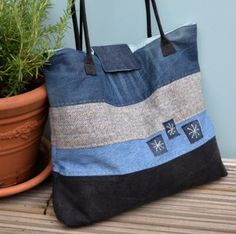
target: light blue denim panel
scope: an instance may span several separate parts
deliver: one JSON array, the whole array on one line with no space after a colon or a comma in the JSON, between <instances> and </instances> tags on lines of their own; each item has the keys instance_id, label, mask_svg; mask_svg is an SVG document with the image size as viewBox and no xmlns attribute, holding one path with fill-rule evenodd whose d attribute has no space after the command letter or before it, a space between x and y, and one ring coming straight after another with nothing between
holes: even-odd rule
<instances>
[{"instance_id":1,"label":"light blue denim panel","mask_svg":"<svg viewBox=\"0 0 236 234\"><path fill-rule=\"evenodd\" d=\"M169 139L165 130L156 133L145 139L135 140L105 146L83 149L57 149L55 145L52 147L53 163L53 169L54 171L66 176L83 176L122 175L147 169L158 166L183 155L199 147L207 142L215 136L214 129L205 111L181 123L176 125L176 127L180 135L173 139ZM203 137L193 144L190 143L188 138L181 127L196 120L199 121ZM165 153L155 156L148 143L154 138L161 135L166 147Z\"/></svg>"},{"instance_id":2,"label":"light blue denim panel","mask_svg":"<svg viewBox=\"0 0 236 234\"><path fill-rule=\"evenodd\" d=\"M124 106L134 104L144 100L152 94L157 89L174 81L191 74L199 72L196 37L197 32L196 25L189 26L184 26L168 34L168 38L172 41L178 52L167 57L163 57L160 47L160 39L157 39L134 52L135 57L140 63L142 69L128 72L104 73L100 61L95 55L93 56L96 66L97 72L97 76L87 76L84 71L84 61L85 53L71 49L64 49L57 52L50 61L51 65L44 69L50 104L53 107L78 104L100 102L105 102L115 106Z\"/></svg>"}]
</instances>

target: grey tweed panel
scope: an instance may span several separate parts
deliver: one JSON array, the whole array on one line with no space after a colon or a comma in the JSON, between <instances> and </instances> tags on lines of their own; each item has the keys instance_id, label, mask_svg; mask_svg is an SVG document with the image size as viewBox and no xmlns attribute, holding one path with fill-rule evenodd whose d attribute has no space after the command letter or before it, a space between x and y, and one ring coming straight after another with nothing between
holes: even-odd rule
<instances>
[{"instance_id":1,"label":"grey tweed panel","mask_svg":"<svg viewBox=\"0 0 236 234\"><path fill-rule=\"evenodd\" d=\"M123 142L128 140L141 139L146 138L154 133L164 129L162 123L172 119L177 123L181 122L205 110L201 86L200 73L195 74L185 77L155 91L150 97L143 101L136 104L122 107L117 107L104 103L94 103L52 108L50 110L50 116L52 125L52 143L57 145L58 148L83 148L100 146L115 143Z\"/></svg>"}]
</instances>

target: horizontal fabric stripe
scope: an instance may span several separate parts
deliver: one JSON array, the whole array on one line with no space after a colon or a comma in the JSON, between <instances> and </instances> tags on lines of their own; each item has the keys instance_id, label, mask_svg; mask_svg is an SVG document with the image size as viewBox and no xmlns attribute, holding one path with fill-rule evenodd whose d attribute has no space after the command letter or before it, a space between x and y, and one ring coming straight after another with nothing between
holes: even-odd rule
<instances>
[{"instance_id":1,"label":"horizontal fabric stripe","mask_svg":"<svg viewBox=\"0 0 236 234\"><path fill-rule=\"evenodd\" d=\"M146 203L172 194L187 188L215 180L227 174L221 160L215 139L212 139L201 147L183 156L161 166L135 173L123 176L113 176L81 177L70 177L62 176L57 173L53 173L53 203L56 214L59 220L69 226L77 227L90 224L105 219L110 218L115 215Z\"/></svg>"},{"instance_id":2,"label":"horizontal fabric stripe","mask_svg":"<svg viewBox=\"0 0 236 234\"><path fill-rule=\"evenodd\" d=\"M157 132L147 138L140 140L136 140L89 149L58 149L55 145L52 146L53 154L53 170L65 176L87 176L120 175L131 173L161 165L193 150L204 144L215 136L214 130L206 112L204 112L176 125L177 129L180 135L170 140L168 138L165 131ZM195 120L198 120L200 124L203 136L203 138L193 144L190 143L182 128L182 126ZM161 134L168 150L169 151L159 156L154 156L147 143L151 139Z\"/></svg>"},{"instance_id":3,"label":"horizontal fabric stripe","mask_svg":"<svg viewBox=\"0 0 236 234\"><path fill-rule=\"evenodd\" d=\"M105 103L95 103L54 108L50 108L50 119L53 124L52 129L52 143L57 145L60 148L78 148L93 147L121 142L129 140L146 138L152 134L163 129L163 123L173 118L178 123L183 121L198 113L202 112L205 109L202 92L200 78L200 73L196 73L174 82L157 90L149 98L142 102L132 105L124 107L115 107Z\"/></svg>"},{"instance_id":4,"label":"horizontal fabric stripe","mask_svg":"<svg viewBox=\"0 0 236 234\"><path fill-rule=\"evenodd\" d=\"M127 72L118 72L114 74L105 73L98 58L94 54L93 58L96 66L97 76L92 77L85 74L84 65L85 53L74 49L64 49L57 52L50 61L50 66L45 66L44 70L50 105L54 107L79 104L104 102L116 106L122 106L131 105L143 101L159 88L169 84L188 75L199 72L196 37L197 33L196 25L192 25L182 27L172 32L168 33L169 38L178 52L173 55L164 58L160 48L160 39L155 40L134 52L134 55L139 62L142 68L140 70Z\"/></svg>"}]
</instances>

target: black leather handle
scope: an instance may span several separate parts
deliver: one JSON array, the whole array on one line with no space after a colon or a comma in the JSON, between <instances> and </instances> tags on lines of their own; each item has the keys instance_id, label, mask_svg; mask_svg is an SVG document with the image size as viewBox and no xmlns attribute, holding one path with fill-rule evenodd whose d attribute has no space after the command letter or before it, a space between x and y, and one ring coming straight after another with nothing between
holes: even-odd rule
<instances>
[{"instance_id":1,"label":"black leather handle","mask_svg":"<svg viewBox=\"0 0 236 234\"><path fill-rule=\"evenodd\" d=\"M84 0L80 0L80 33L79 33L77 17L75 5L75 0L74 0L72 6L71 13L72 11L72 16L74 32L76 47L77 50L82 50L82 46L83 40L82 42L83 34L83 29L84 31L86 47L86 56L84 61L84 65L86 74L91 75L96 75L96 69L95 65L93 61L91 49L90 40L88 29L87 19L86 14L85 2Z\"/></svg>"},{"instance_id":2,"label":"black leather handle","mask_svg":"<svg viewBox=\"0 0 236 234\"><path fill-rule=\"evenodd\" d=\"M79 36L83 34L81 33L83 32L79 33L78 23L76 10L75 5L75 0L74 0L71 8L72 19L73 25L74 35L76 47L77 51L78 50L82 49L82 42L79 38L81 37ZM81 30L81 27L80 28Z\"/></svg>"},{"instance_id":3,"label":"black leather handle","mask_svg":"<svg viewBox=\"0 0 236 234\"><path fill-rule=\"evenodd\" d=\"M151 0L154 12L155 17L157 22L160 33L161 39L161 48L163 56L165 57L175 53L176 51L174 47L167 37L165 35L164 31L162 27L161 21L159 16L157 7L156 2L155 0Z\"/></svg>"},{"instance_id":4,"label":"black leather handle","mask_svg":"<svg viewBox=\"0 0 236 234\"><path fill-rule=\"evenodd\" d=\"M146 15L147 29L147 36L148 38L152 37L152 33L151 20L151 13L150 4L150 0L145 0L146 11Z\"/></svg>"},{"instance_id":5,"label":"black leather handle","mask_svg":"<svg viewBox=\"0 0 236 234\"><path fill-rule=\"evenodd\" d=\"M82 50L83 44L83 33L82 18L82 14L80 14L80 25L79 27L78 29L78 23L76 11L75 4L75 0L73 2L73 4L71 10L73 23L74 33L76 48L78 50ZM147 24L147 37L152 37L151 17L150 1L151 0L145 0L146 10L146 14L147 20L146 18ZM80 13L82 12L81 9L81 1L80 4ZM79 29L80 28L80 32L79 34Z\"/></svg>"},{"instance_id":6,"label":"black leather handle","mask_svg":"<svg viewBox=\"0 0 236 234\"><path fill-rule=\"evenodd\" d=\"M76 13L75 4L75 0L73 3L72 10L72 14L74 31L76 47L78 50L82 50L82 46L83 32L84 30L84 32L86 47L85 69L85 70L88 75L96 75L96 69L94 64L93 61L91 50L87 21L85 4L85 0L80 0L80 34L79 32ZM154 12L155 18L160 32L161 44L161 48L163 56L168 56L176 52L175 48L174 47L167 37L165 36L164 32L158 12L156 2L155 0L145 0L146 11L147 23L147 36L150 37L152 36L151 23L151 16L150 1L151 1Z\"/></svg>"},{"instance_id":7,"label":"black leather handle","mask_svg":"<svg viewBox=\"0 0 236 234\"><path fill-rule=\"evenodd\" d=\"M89 35L88 28L86 13L85 2L85 0L80 0L80 10L81 10L80 14L82 15L81 17L82 23L81 21L81 26L84 26L80 28L84 30L85 40L86 48L86 52L87 52L85 59L85 70L88 75L96 75L96 69L93 61L92 54L92 50L91 48ZM82 42L81 45L82 47ZM82 36L82 33L81 34Z\"/></svg>"}]
</instances>

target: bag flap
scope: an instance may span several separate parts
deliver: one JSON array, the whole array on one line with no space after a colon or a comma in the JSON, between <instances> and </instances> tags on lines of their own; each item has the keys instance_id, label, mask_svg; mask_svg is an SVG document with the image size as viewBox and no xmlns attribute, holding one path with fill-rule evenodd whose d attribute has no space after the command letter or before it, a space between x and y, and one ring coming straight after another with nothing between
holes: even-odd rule
<instances>
[{"instance_id":1,"label":"bag flap","mask_svg":"<svg viewBox=\"0 0 236 234\"><path fill-rule=\"evenodd\" d=\"M141 66L139 62L128 46L129 45L123 44L119 45L99 46L92 47L96 55L99 59L105 72L115 72L128 71L137 70L141 68Z\"/></svg>"}]
</instances>

